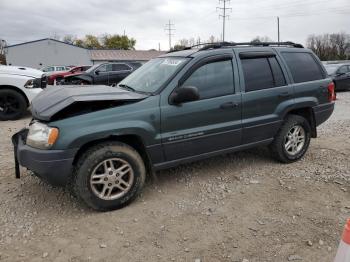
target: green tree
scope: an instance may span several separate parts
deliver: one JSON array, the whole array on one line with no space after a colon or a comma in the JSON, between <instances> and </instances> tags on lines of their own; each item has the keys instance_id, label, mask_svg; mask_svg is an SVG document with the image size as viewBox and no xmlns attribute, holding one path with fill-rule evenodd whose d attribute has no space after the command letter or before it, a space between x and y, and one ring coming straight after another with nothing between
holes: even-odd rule
<instances>
[{"instance_id":1,"label":"green tree","mask_svg":"<svg viewBox=\"0 0 350 262\"><path fill-rule=\"evenodd\" d=\"M93 35L86 35L84 39L84 47L88 48L93 49L101 48L102 46L99 41L98 37L97 37Z\"/></svg>"},{"instance_id":2,"label":"green tree","mask_svg":"<svg viewBox=\"0 0 350 262\"><path fill-rule=\"evenodd\" d=\"M85 47L85 44L83 40L81 39L76 39L74 42L75 45L81 47Z\"/></svg>"},{"instance_id":3,"label":"green tree","mask_svg":"<svg viewBox=\"0 0 350 262\"><path fill-rule=\"evenodd\" d=\"M127 36L121 35L123 36L116 34L112 35L108 34L105 34L102 38L102 44L104 48L113 49L122 49L127 50L131 49L134 50L135 48L136 40Z\"/></svg>"}]
</instances>

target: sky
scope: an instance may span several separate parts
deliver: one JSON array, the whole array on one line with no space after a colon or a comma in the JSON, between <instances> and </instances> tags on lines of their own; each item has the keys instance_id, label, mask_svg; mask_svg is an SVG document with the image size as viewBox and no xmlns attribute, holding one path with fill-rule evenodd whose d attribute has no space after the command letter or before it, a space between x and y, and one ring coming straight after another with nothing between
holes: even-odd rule
<instances>
[{"instance_id":1,"label":"sky","mask_svg":"<svg viewBox=\"0 0 350 262\"><path fill-rule=\"evenodd\" d=\"M0 0L0 39L5 39L9 45L44 38L70 34L81 38L88 33L100 36L106 33L111 34L123 34L125 29L125 34L136 39L136 50L158 49L159 42L162 50L169 50L169 42L165 28L170 19L174 27L172 43L176 43L181 39L195 37L205 41L212 35L219 39L222 35L222 20L219 16L221 11L216 9L224 4L216 0L90 0ZM282 41L291 41L305 44L308 35L339 32L350 33L350 0L232 0L225 5L233 10L227 10L227 15L225 41L250 41L257 36L267 36L273 40L277 40L277 16L280 16L280 32Z\"/></svg>"}]
</instances>

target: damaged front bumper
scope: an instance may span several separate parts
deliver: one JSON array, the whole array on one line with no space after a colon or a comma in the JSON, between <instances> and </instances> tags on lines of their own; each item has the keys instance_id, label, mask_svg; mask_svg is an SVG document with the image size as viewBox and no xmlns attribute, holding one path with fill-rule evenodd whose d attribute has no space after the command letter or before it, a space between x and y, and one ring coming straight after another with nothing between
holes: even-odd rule
<instances>
[{"instance_id":1,"label":"damaged front bumper","mask_svg":"<svg viewBox=\"0 0 350 262\"><path fill-rule=\"evenodd\" d=\"M17 133L12 136L12 142L14 147L15 169L16 174L16 178L20 178L20 170L19 166L22 166L34 172L34 174L48 182L53 185L59 186L63 186L67 184L73 168L73 162L77 149L59 150L47 150L37 149L29 146L25 144L28 129L23 129Z\"/></svg>"}]
</instances>

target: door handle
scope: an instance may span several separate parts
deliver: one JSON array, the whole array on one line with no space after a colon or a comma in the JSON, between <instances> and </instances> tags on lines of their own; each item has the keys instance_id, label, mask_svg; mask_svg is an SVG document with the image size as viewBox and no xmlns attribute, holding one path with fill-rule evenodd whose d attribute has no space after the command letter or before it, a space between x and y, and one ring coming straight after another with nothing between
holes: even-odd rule
<instances>
[{"instance_id":1,"label":"door handle","mask_svg":"<svg viewBox=\"0 0 350 262\"><path fill-rule=\"evenodd\" d=\"M292 95L288 92L283 92L279 94L278 97L283 98L289 97Z\"/></svg>"},{"instance_id":2,"label":"door handle","mask_svg":"<svg viewBox=\"0 0 350 262\"><path fill-rule=\"evenodd\" d=\"M227 102L220 105L221 110L222 109L230 109L238 107L240 105L237 103L231 102Z\"/></svg>"}]
</instances>

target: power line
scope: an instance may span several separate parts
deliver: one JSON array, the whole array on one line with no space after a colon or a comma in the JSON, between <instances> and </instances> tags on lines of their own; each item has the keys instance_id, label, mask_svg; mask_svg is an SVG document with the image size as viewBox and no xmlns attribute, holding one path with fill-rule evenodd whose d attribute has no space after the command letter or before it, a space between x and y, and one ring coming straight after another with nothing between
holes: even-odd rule
<instances>
[{"instance_id":1,"label":"power line","mask_svg":"<svg viewBox=\"0 0 350 262\"><path fill-rule=\"evenodd\" d=\"M278 42L280 42L280 19L281 18L277 17L277 30L278 38Z\"/></svg>"},{"instance_id":2,"label":"power line","mask_svg":"<svg viewBox=\"0 0 350 262\"><path fill-rule=\"evenodd\" d=\"M171 20L169 20L169 23L164 26L166 26L165 31L167 31L167 34L169 38L169 49L170 51L172 46L171 41L173 35L174 37L173 31L175 31L175 29L171 27L174 27L175 25L171 23Z\"/></svg>"},{"instance_id":3,"label":"power line","mask_svg":"<svg viewBox=\"0 0 350 262\"><path fill-rule=\"evenodd\" d=\"M225 40L225 27L226 17L228 20L229 16L229 14L228 16L226 10L232 11L232 8L227 7L226 4L230 2L230 0L219 0L219 3L223 3L223 7L216 7L216 9L221 11L223 13L218 16L221 17L222 17L223 21L222 38L223 43Z\"/></svg>"}]
</instances>

